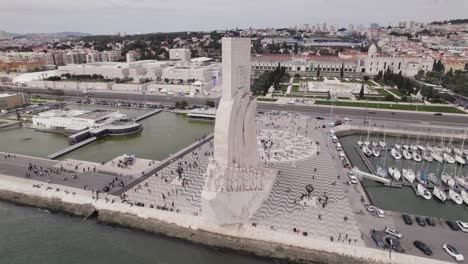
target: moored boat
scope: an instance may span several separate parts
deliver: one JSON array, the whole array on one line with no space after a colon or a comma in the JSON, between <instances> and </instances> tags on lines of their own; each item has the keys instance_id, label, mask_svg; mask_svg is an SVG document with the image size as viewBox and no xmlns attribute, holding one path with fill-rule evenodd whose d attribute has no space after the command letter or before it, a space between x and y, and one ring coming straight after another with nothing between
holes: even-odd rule
<instances>
[{"instance_id":1,"label":"moored boat","mask_svg":"<svg viewBox=\"0 0 468 264\"><path fill-rule=\"evenodd\" d=\"M455 177L455 182L460 186L464 188L468 188L468 184L467 180L462 177Z\"/></svg>"},{"instance_id":2,"label":"moored boat","mask_svg":"<svg viewBox=\"0 0 468 264\"><path fill-rule=\"evenodd\" d=\"M421 196L425 199L428 200L432 198L432 196L430 192L425 188L423 184L418 184L417 187L417 194Z\"/></svg>"},{"instance_id":3,"label":"moored boat","mask_svg":"<svg viewBox=\"0 0 468 264\"><path fill-rule=\"evenodd\" d=\"M393 148L392 147L391 154L394 158L398 160L402 158L402 155L401 154L397 149Z\"/></svg>"},{"instance_id":4,"label":"moored boat","mask_svg":"<svg viewBox=\"0 0 468 264\"><path fill-rule=\"evenodd\" d=\"M374 148L373 150L372 148L372 153L375 157L379 157L380 155L380 151L378 149Z\"/></svg>"},{"instance_id":5,"label":"moored boat","mask_svg":"<svg viewBox=\"0 0 468 264\"><path fill-rule=\"evenodd\" d=\"M362 141L357 141L358 146L360 147L364 144L363 143Z\"/></svg>"},{"instance_id":6,"label":"moored boat","mask_svg":"<svg viewBox=\"0 0 468 264\"><path fill-rule=\"evenodd\" d=\"M468 191L464 190L463 191L462 189L461 194L462 199L467 206L468 204Z\"/></svg>"},{"instance_id":7,"label":"moored boat","mask_svg":"<svg viewBox=\"0 0 468 264\"><path fill-rule=\"evenodd\" d=\"M396 150L400 150L401 148L401 144L395 143L394 145Z\"/></svg>"},{"instance_id":8,"label":"moored boat","mask_svg":"<svg viewBox=\"0 0 468 264\"><path fill-rule=\"evenodd\" d=\"M443 154L444 161L445 161L450 164L451 164L455 163L455 159L450 155L446 153Z\"/></svg>"},{"instance_id":9,"label":"moored boat","mask_svg":"<svg viewBox=\"0 0 468 264\"><path fill-rule=\"evenodd\" d=\"M463 199L462 199L461 195L452 189L450 189L449 192L449 196L452 201L459 205L463 203Z\"/></svg>"},{"instance_id":10,"label":"moored boat","mask_svg":"<svg viewBox=\"0 0 468 264\"><path fill-rule=\"evenodd\" d=\"M430 154L433 159L439 162L443 162L443 157L437 152L431 152Z\"/></svg>"},{"instance_id":11,"label":"moored boat","mask_svg":"<svg viewBox=\"0 0 468 264\"><path fill-rule=\"evenodd\" d=\"M372 151L368 148L370 147L364 146L362 148L363 153L367 156L369 157L372 156Z\"/></svg>"},{"instance_id":12,"label":"moored boat","mask_svg":"<svg viewBox=\"0 0 468 264\"><path fill-rule=\"evenodd\" d=\"M439 188L436 186L435 185L433 192L434 196L440 200L442 202L446 202L444 201L448 198L447 197L444 191Z\"/></svg>"},{"instance_id":13,"label":"moored boat","mask_svg":"<svg viewBox=\"0 0 468 264\"><path fill-rule=\"evenodd\" d=\"M415 150L412 154L413 161L414 160L417 162L421 162L422 160L421 155L419 155Z\"/></svg>"},{"instance_id":14,"label":"moored boat","mask_svg":"<svg viewBox=\"0 0 468 264\"><path fill-rule=\"evenodd\" d=\"M388 170L389 175L395 180L398 181L401 179L401 174L399 170L395 167L389 167Z\"/></svg>"},{"instance_id":15,"label":"moored boat","mask_svg":"<svg viewBox=\"0 0 468 264\"><path fill-rule=\"evenodd\" d=\"M417 148L422 151L425 151L427 149L425 147L421 145L417 145Z\"/></svg>"},{"instance_id":16,"label":"moored boat","mask_svg":"<svg viewBox=\"0 0 468 264\"><path fill-rule=\"evenodd\" d=\"M423 152L422 157L423 159L429 162L432 162L433 161L433 157L427 152Z\"/></svg>"},{"instance_id":17,"label":"moored boat","mask_svg":"<svg viewBox=\"0 0 468 264\"><path fill-rule=\"evenodd\" d=\"M412 158L411 154L406 150L403 150L402 154L403 152L403 157L408 160Z\"/></svg>"},{"instance_id":18,"label":"moored boat","mask_svg":"<svg viewBox=\"0 0 468 264\"><path fill-rule=\"evenodd\" d=\"M441 178L442 178L442 182L448 186L452 188L455 186L455 182L453 178L449 175L445 173L442 173Z\"/></svg>"},{"instance_id":19,"label":"moored boat","mask_svg":"<svg viewBox=\"0 0 468 264\"><path fill-rule=\"evenodd\" d=\"M466 163L465 159L464 159L460 156L459 155L455 155L455 161L461 165L465 165Z\"/></svg>"},{"instance_id":20,"label":"moored boat","mask_svg":"<svg viewBox=\"0 0 468 264\"><path fill-rule=\"evenodd\" d=\"M404 177L408 182L413 183L416 177L415 176L414 172L410 169L403 169L402 172L403 179Z\"/></svg>"},{"instance_id":21,"label":"moored boat","mask_svg":"<svg viewBox=\"0 0 468 264\"><path fill-rule=\"evenodd\" d=\"M382 141L379 141L379 145L380 147L385 148L386 146L386 142Z\"/></svg>"}]
</instances>

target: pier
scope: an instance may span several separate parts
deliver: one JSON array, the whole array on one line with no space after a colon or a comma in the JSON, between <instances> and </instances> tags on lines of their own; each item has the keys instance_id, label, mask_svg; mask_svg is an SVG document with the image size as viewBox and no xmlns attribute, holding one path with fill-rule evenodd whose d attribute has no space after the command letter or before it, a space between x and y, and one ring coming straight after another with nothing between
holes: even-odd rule
<instances>
[{"instance_id":1,"label":"pier","mask_svg":"<svg viewBox=\"0 0 468 264\"><path fill-rule=\"evenodd\" d=\"M98 139L96 138L98 137L92 137L85 140L79 142L63 149L49 155L48 156L49 159L54 159L61 156L66 154L70 152L83 146L93 142Z\"/></svg>"},{"instance_id":2,"label":"pier","mask_svg":"<svg viewBox=\"0 0 468 264\"><path fill-rule=\"evenodd\" d=\"M159 113L163 111L162 109L158 109L158 110L151 111L139 116L134 119L135 122L137 122L152 116Z\"/></svg>"}]
</instances>

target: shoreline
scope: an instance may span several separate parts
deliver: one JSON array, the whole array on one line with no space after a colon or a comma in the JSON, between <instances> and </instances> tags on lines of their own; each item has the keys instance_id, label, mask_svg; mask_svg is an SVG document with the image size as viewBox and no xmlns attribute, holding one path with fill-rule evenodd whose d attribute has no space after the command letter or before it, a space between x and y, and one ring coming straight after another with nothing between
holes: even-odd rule
<instances>
[{"instance_id":1,"label":"shoreline","mask_svg":"<svg viewBox=\"0 0 468 264\"><path fill-rule=\"evenodd\" d=\"M90 216L96 216L98 223L112 225L177 239L204 246L243 254L289 262L300 263L394 263L444 263L439 261L402 254L392 254L392 259L388 259L388 255L386 251L363 247L335 243L298 235L290 235L266 229L243 226L230 226L222 227L209 224L202 217L198 217L157 210L152 210L135 206L131 207L117 202L113 204L104 202L102 198L98 201L90 198L89 192L73 188L50 184L50 185L30 180L0 175L0 199L14 204L40 208L86 218ZM52 191L46 193L40 188L31 188L31 184L37 184L53 187ZM119 197L108 195L110 199ZM67 191L71 193L65 195Z\"/></svg>"}]
</instances>

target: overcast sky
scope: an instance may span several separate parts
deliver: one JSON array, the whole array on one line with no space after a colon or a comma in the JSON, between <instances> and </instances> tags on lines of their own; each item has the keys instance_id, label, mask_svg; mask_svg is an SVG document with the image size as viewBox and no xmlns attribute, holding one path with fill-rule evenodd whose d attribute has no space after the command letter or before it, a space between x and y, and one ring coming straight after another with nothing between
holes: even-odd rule
<instances>
[{"instance_id":1,"label":"overcast sky","mask_svg":"<svg viewBox=\"0 0 468 264\"><path fill-rule=\"evenodd\" d=\"M468 18L468 0L286 0L129 0L0 0L0 30L22 33L31 32L49 32L76 31L97 34L123 32L132 33L141 32L146 33L153 32L186 31L256 27L282 27L323 22L342 25L376 22L385 25L402 20L428 21L458 18Z\"/></svg>"}]
</instances>

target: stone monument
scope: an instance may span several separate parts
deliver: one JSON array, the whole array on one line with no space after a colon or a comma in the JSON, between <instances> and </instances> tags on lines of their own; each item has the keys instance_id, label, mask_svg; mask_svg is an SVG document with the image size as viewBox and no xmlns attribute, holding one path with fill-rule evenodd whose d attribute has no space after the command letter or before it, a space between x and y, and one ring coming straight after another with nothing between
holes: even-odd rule
<instances>
[{"instance_id":1,"label":"stone monument","mask_svg":"<svg viewBox=\"0 0 468 264\"><path fill-rule=\"evenodd\" d=\"M263 202L271 190L276 173L272 170L262 168L258 159L255 118L257 105L256 98L251 95L250 88L250 55L251 41L247 38L222 38L222 61L223 77L222 96L216 114L216 119L214 135L214 157L208 163L206 180L202 194L202 210L204 217L220 225L246 223L251 216Z\"/></svg>"}]
</instances>

